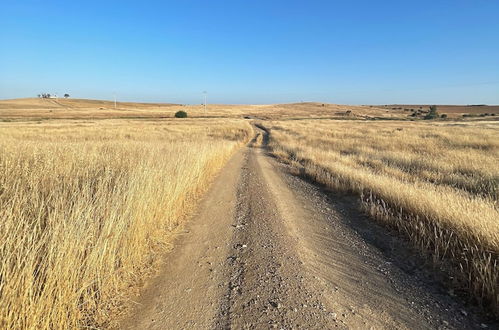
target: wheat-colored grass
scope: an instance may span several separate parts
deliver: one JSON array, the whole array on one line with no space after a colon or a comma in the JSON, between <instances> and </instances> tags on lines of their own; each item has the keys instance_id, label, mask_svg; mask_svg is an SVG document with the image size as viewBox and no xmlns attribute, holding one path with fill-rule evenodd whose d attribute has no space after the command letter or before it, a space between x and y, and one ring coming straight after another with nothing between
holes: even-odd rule
<instances>
[{"instance_id":1,"label":"wheat-colored grass","mask_svg":"<svg viewBox=\"0 0 499 330\"><path fill-rule=\"evenodd\" d=\"M274 122L269 124L271 140L270 144L274 154L301 167L305 174L330 187L354 192L362 197L366 211L383 222L398 229L407 236L422 250L430 254L437 263L444 261L454 270L454 283L464 288L481 303L487 304L498 314L499 301L499 124L492 122L473 123L379 122L354 122L323 120L303 120Z\"/></svg>"},{"instance_id":2,"label":"wheat-colored grass","mask_svg":"<svg viewBox=\"0 0 499 330\"><path fill-rule=\"evenodd\" d=\"M0 329L66 329L108 325L110 311L120 306L129 287L135 285L150 268L157 254L163 252L170 242L172 234L189 212L215 173L221 168L231 155L251 135L251 127L242 121L232 120L125 121L110 120L97 122L50 121L42 124L32 123L0 123L0 277Z\"/></svg>"},{"instance_id":3,"label":"wheat-colored grass","mask_svg":"<svg viewBox=\"0 0 499 330\"><path fill-rule=\"evenodd\" d=\"M186 111L191 118L221 117L230 118L256 117L262 119L301 118L321 117L328 118L346 118L355 119L381 117L398 118L404 118L409 115L402 110L388 110L370 106L360 106L325 104L313 102L286 104L246 105L208 104L206 109L200 104L185 105L177 104L145 103L119 102L114 107L114 102L106 101L82 99L49 99L27 98L25 99L0 100L0 121L16 121L23 120L44 121L50 119L93 119L91 120L114 118L172 118L178 110Z\"/></svg>"}]
</instances>

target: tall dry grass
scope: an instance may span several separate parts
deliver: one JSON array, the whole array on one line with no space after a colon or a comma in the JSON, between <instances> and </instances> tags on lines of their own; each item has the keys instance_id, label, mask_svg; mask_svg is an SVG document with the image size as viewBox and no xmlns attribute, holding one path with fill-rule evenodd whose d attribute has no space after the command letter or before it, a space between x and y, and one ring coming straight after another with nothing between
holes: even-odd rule
<instances>
[{"instance_id":1,"label":"tall dry grass","mask_svg":"<svg viewBox=\"0 0 499 330\"><path fill-rule=\"evenodd\" d=\"M365 210L384 223L396 228L441 266L450 266L454 284L470 293L480 303L488 306L499 315L499 123L467 123L354 122L323 120L275 121L269 125L271 140L270 145L275 155L287 160L302 168L304 174L329 187L356 193L362 198Z\"/></svg>"},{"instance_id":2,"label":"tall dry grass","mask_svg":"<svg viewBox=\"0 0 499 330\"><path fill-rule=\"evenodd\" d=\"M156 122L122 121L114 120L103 123L81 122L60 122L40 124L6 123L0 125L0 264L0 328L11 329L63 329L106 326L109 320L108 312L122 303L128 288L138 282L151 266L155 256L167 247L174 231L192 208L201 192L205 190L211 178L224 164L235 150L250 136L251 126L241 121L188 120Z\"/></svg>"}]
</instances>

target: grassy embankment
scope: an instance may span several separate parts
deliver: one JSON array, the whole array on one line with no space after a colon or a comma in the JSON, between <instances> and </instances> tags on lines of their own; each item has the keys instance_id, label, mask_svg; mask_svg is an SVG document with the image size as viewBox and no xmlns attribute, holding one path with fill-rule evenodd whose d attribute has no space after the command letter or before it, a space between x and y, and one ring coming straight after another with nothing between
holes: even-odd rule
<instances>
[{"instance_id":1,"label":"grassy embankment","mask_svg":"<svg viewBox=\"0 0 499 330\"><path fill-rule=\"evenodd\" d=\"M79 327L106 326L109 312L122 304L129 288L140 282L144 274L151 270L157 255L167 248L175 231L193 208L196 200L206 188L214 174L221 168L231 155L251 134L251 127L242 121L191 120L151 122L110 120L98 123L90 122L0 123L0 267L0 328L69 329Z\"/></svg>"},{"instance_id":2,"label":"grassy embankment","mask_svg":"<svg viewBox=\"0 0 499 330\"><path fill-rule=\"evenodd\" d=\"M480 303L486 305L499 314L499 155L499 124L493 122L458 124L450 122L430 123L390 122L352 122L323 120L273 122L267 125L270 130L270 145L275 155L299 167L304 174L331 188L354 193L361 197L366 211L381 222L397 229L411 240L421 251L425 251L439 265L450 264L454 285L465 290Z\"/></svg>"}]
</instances>

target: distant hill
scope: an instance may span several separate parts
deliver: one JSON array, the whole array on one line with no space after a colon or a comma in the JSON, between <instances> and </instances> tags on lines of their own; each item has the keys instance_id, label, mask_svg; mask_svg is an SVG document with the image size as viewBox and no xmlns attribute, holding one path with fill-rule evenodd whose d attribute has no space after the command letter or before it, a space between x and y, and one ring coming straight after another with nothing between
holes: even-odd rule
<instances>
[{"instance_id":1,"label":"distant hill","mask_svg":"<svg viewBox=\"0 0 499 330\"><path fill-rule=\"evenodd\" d=\"M52 98L23 98L21 99L0 100L0 121L21 120L76 119L150 118L163 119L173 118L175 112L181 110L186 111L189 118L211 118L215 117L265 119L277 120L282 119L325 118L356 120L396 119L412 120L422 119L428 110L429 105L347 105L334 104L317 102L309 102L277 104L243 105L215 104L208 104L206 111L203 105L186 105L167 103L117 102L116 109L113 101L104 100ZM453 105L438 105L438 112L452 118L461 119L469 117L476 117L499 120L499 106L479 105L469 105L465 106Z\"/></svg>"},{"instance_id":2,"label":"distant hill","mask_svg":"<svg viewBox=\"0 0 499 330\"><path fill-rule=\"evenodd\" d=\"M85 99L63 98L21 98L17 99L0 100L0 109L43 109L66 108L70 109L73 108L96 108L100 107L107 108L114 108L114 101ZM117 102L117 107L124 108L137 108L160 107L180 106L178 104L162 103L149 103L127 102Z\"/></svg>"},{"instance_id":3,"label":"distant hill","mask_svg":"<svg viewBox=\"0 0 499 330\"><path fill-rule=\"evenodd\" d=\"M461 117L466 114L473 115L481 115L485 114L499 116L499 105L486 105L479 104L475 105L437 105L438 112L442 114L447 114L453 117ZM377 106L385 109L410 112L421 110L426 111L429 109L430 105L426 104L394 104L390 105L383 105Z\"/></svg>"}]
</instances>

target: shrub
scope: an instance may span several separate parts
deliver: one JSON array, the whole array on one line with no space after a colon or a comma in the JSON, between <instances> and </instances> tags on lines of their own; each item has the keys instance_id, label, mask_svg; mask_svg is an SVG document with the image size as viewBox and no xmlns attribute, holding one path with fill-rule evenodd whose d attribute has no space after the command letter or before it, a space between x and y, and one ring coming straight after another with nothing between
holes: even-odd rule
<instances>
[{"instance_id":1,"label":"shrub","mask_svg":"<svg viewBox=\"0 0 499 330\"><path fill-rule=\"evenodd\" d=\"M430 109L428 113L428 114L423 118L427 120L429 119L433 119L438 118L437 108L436 105L432 105L431 107L430 105Z\"/></svg>"},{"instance_id":2,"label":"shrub","mask_svg":"<svg viewBox=\"0 0 499 330\"><path fill-rule=\"evenodd\" d=\"M448 117L447 114L443 114L439 117L443 119L444 119Z\"/></svg>"},{"instance_id":3,"label":"shrub","mask_svg":"<svg viewBox=\"0 0 499 330\"><path fill-rule=\"evenodd\" d=\"M187 118L187 112L183 111L179 111L175 113L175 118Z\"/></svg>"}]
</instances>

